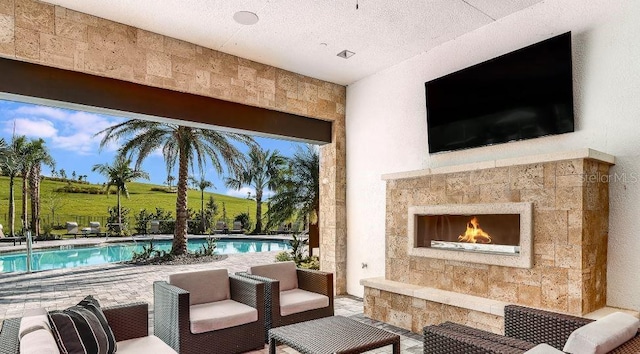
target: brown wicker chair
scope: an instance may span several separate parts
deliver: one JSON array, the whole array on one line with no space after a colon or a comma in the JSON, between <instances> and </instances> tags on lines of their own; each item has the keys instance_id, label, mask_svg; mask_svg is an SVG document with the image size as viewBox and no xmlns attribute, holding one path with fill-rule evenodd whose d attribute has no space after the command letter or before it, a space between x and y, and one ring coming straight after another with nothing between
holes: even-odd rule
<instances>
[{"instance_id":1,"label":"brown wicker chair","mask_svg":"<svg viewBox=\"0 0 640 354\"><path fill-rule=\"evenodd\" d=\"M104 314L117 342L123 341L136 338L142 338L149 335L148 318L148 304L144 303L135 303L102 308ZM5 354L19 354L19 340L18 333L20 325L20 318L13 318L4 320L0 334L0 353Z\"/></svg>"},{"instance_id":2,"label":"brown wicker chair","mask_svg":"<svg viewBox=\"0 0 640 354\"><path fill-rule=\"evenodd\" d=\"M266 283L265 284L265 298L266 302L265 309L267 314L265 320L265 324L264 341L268 342L268 329L291 324L334 315L334 303L333 274L316 270L302 269L296 269L297 276L298 288L304 290L327 296L329 299L329 303L327 307L300 312L282 316L280 310L280 282L277 280L243 272L235 273L238 275Z\"/></svg>"},{"instance_id":3,"label":"brown wicker chair","mask_svg":"<svg viewBox=\"0 0 640 354\"><path fill-rule=\"evenodd\" d=\"M181 354L214 352L222 354L227 353L238 353L265 348L263 339L265 318L264 284L258 281L232 275L229 275L230 296L232 300L239 302L257 309L258 317L257 321L236 326L197 334L191 333L190 322L190 292L163 281L154 281L154 334Z\"/></svg>"},{"instance_id":4,"label":"brown wicker chair","mask_svg":"<svg viewBox=\"0 0 640 354\"><path fill-rule=\"evenodd\" d=\"M499 335L470 327L448 322L437 325L428 326L423 329L424 338L424 353L461 354L488 354L492 353L509 354L521 354L538 344L545 343L561 350L572 332L593 320L548 311L508 304L505 308L505 336ZM640 353L640 334L609 353L621 354Z\"/></svg>"}]
</instances>

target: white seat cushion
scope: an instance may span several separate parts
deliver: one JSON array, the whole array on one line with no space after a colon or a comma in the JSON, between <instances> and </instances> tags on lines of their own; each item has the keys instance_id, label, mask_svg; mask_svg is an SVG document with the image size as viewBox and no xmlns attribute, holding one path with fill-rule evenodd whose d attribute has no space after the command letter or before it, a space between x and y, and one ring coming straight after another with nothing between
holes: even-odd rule
<instances>
[{"instance_id":1,"label":"white seat cushion","mask_svg":"<svg viewBox=\"0 0 640 354\"><path fill-rule=\"evenodd\" d=\"M176 354L178 353L156 336L151 335L144 337L131 339L117 342L117 354L140 354L144 353L163 354Z\"/></svg>"},{"instance_id":2,"label":"white seat cushion","mask_svg":"<svg viewBox=\"0 0 640 354\"><path fill-rule=\"evenodd\" d=\"M42 308L38 309L32 309L25 311L24 316L20 319L19 334L20 339L27 334L31 332L35 331L39 329L51 330L46 310Z\"/></svg>"},{"instance_id":3,"label":"white seat cushion","mask_svg":"<svg viewBox=\"0 0 640 354\"><path fill-rule=\"evenodd\" d=\"M200 304L213 302L230 299L230 291L228 273L227 269L210 269L212 270L196 271L171 274L169 277L170 284L190 292L189 297L190 305Z\"/></svg>"},{"instance_id":4,"label":"white seat cushion","mask_svg":"<svg viewBox=\"0 0 640 354\"><path fill-rule=\"evenodd\" d=\"M46 329L37 329L39 330L32 331L23 335L20 340L20 354L59 354L60 352L54 337L50 330Z\"/></svg>"},{"instance_id":5,"label":"white seat cushion","mask_svg":"<svg viewBox=\"0 0 640 354\"><path fill-rule=\"evenodd\" d=\"M286 316L292 314L315 309L323 308L329 306L329 298L324 295L300 289L294 289L292 290L284 291L280 292L280 310L281 316Z\"/></svg>"},{"instance_id":6,"label":"white seat cushion","mask_svg":"<svg viewBox=\"0 0 640 354\"><path fill-rule=\"evenodd\" d=\"M547 344L543 343L542 343L525 352L525 354L558 354L556 353L562 354L563 352Z\"/></svg>"},{"instance_id":7,"label":"white seat cushion","mask_svg":"<svg viewBox=\"0 0 640 354\"><path fill-rule=\"evenodd\" d=\"M247 305L231 300L225 300L216 302L190 306L190 328L192 333L197 334L236 326L257 321L258 319L258 313L256 309Z\"/></svg>"},{"instance_id":8,"label":"white seat cushion","mask_svg":"<svg viewBox=\"0 0 640 354\"><path fill-rule=\"evenodd\" d=\"M577 354L597 354L606 353L616 348L632 338L637 334L640 323L639 319L631 315L620 312L616 312L610 314L579 328L572 332L564 346L563 351L568 353Z\"/></svg>"},{"instance_id":9,"label":"white seat cushion","mask_svg":"<svg viewBox=\"0 0 640 354\"><path fill-rule=\"evenodd\" d=\"M297 272L295 262L291 261L287 262L278 262L271 264L255 266L249 268L248 273L272 279L279 280L280 292L298 288Z\"/></svg>"}]
</instances>

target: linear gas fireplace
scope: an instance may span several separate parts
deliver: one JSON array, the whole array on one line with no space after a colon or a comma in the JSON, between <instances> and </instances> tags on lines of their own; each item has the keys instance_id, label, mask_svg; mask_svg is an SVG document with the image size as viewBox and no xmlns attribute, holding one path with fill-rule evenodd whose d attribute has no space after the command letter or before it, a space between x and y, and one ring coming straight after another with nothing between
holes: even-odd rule
<instances>
[{"instance_id":1,"label":"linear gas fireplace","mask_svg":"<svg viewBox=\"0 0 640 354\"><path fill-rule=\"evenodd\" d=\"M470 252L500 253L507 254L520 254L520 214L467 214L463 215L451 214L440 214L438 215L416 215L416 243L418 247L427 247Z\"/></svg>"},{"instance_id":2,"label":"linear gas fireplace","mask_svg":"<svg viewBox=\"0 0 640 354\"><path fill-rule=\"evenodd\" d=\"M409 237L409 255L416 256L527 268L531 268L531 203L503 203L498 204L439 205L433 206L415 206L409 207L409 223L408 227Z\"/></svg>"}]
</instances>

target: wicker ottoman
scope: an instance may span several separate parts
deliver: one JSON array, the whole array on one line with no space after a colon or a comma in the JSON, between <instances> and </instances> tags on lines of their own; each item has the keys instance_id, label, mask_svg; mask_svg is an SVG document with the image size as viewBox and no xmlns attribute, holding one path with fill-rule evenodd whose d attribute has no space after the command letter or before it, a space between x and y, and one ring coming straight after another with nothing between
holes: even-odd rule
<instances>
[{"instance_id":1,"label":"wicker ottoman","mask_svg":"<svg viewBox=\"0 0 640 354\"><path fill-rule=\"evenodd\" d=\"M302 353L311 354L334 353L359 353L389 345L393 345L393 354L400 354L400 336L342 316L332 316L276 328L269 330L269 354L275 354L277 343L282 343Z\"/></svg>"}]
</instances>

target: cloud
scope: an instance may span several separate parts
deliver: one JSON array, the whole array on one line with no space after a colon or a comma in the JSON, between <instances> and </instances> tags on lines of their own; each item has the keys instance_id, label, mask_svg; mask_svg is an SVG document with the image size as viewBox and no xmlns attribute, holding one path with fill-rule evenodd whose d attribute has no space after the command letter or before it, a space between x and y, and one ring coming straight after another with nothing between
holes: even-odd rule
<instances>
[{"instance_id":1,"label":"cloud","mask_svg":"<svg viewBox=\"0 0 640 354\"><path fill-rule=\"evenodd\" d=\"M239 190L232 189L228 189L225 193L226 195L239 198L247 198L249 192L251 196L251 198L255 199L255 188L251 187L243 187ZM273 196L274 192L269 190L265 190L264 192L263 190L263 195L262 200L265 201L270 197Z\"/></svg>"},{"instance_id":2,"label":"cloud","mask_svg":"<svg viewBox=\"0 0 640 354\"><path fill-rule=\"evenodd\" d=\"M55 119L62 120L66 117L67 111L62 109L36 105L24 105L15 109L14 112L19 115L32 116L46 117L51 119Z\"/></svg>"},{"instance_id":3,"label":"cloud","mask_svg":"<svg viewBox=\"0 0 640 354\"><path fill-rule=\"evenodd\" d=\"M62 136L58 136L52 137L52 145L56 148L75 152L82 155L87 155L91 154L95 152L98 139L89 134L83 133L72 134L74 135Z\"/></svg>"},{"instance_id":4,"label":"cloud","mask_svg":"<svg viewBox=\"0 0 640 354\"><path fill-rule=\"evenodd\" d=\"M99 149L103 134L95 135L101 131L115 124L122 122L124 118L119 118L80 111L76 111L58 108L25 104L9 112L10 119L4 123L3 132L12 133L14 120L16 124L16 134L31 137L40 137L48 140L50 149L59 149L72 152L81 155L88 155L95 154ZM102 149L110 152L115 151L122 145L118 142L113 140Z\"/></svg>"},{"instance_id":5,"label":"cloud","mask_svg":"<svg viewBox=\"0 0 640 354\"><path fill-rule=\"evenodd\" d=\"M4 127L3 131L9 134L13 134L14 126L16 135L24 135L28 137L47 138L55 137L58 133L53 123L44 119L17 118L13 120L4 122Z\"/></svg>"},{"instance_id":6,"label":"cloud","mask_svg":"<svg viewBox=\"0 0 640 354\"><path fill-rule=\"evenodd\" d=\"M227 190L225 194L229 196L231 196L241 198L247 198L248 193L251 193L251 196L255 196L255 190L254 188L246 187L242 187L240 190L230 189Z\"/></svg>"}]
</instances>

